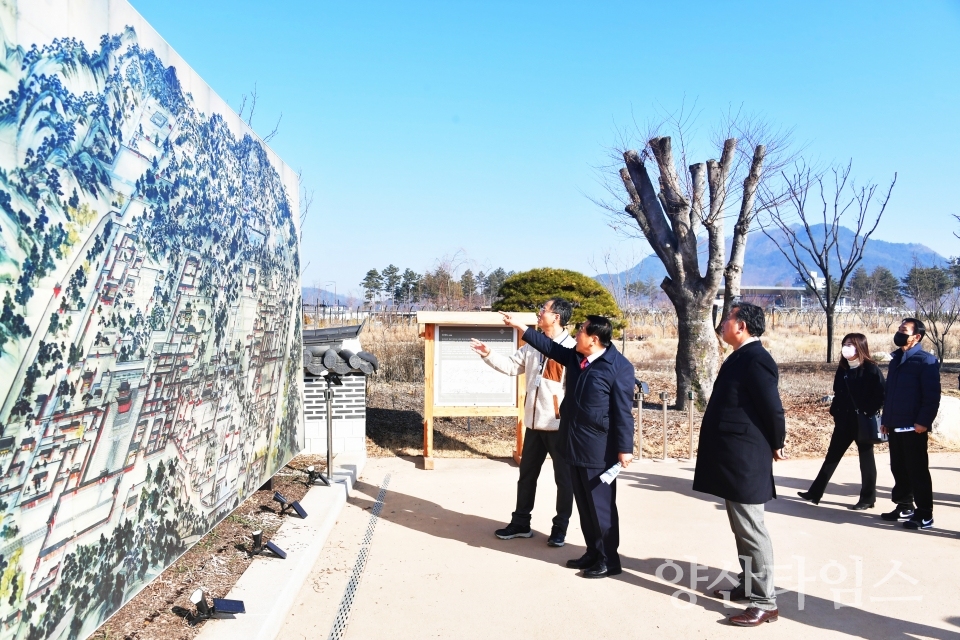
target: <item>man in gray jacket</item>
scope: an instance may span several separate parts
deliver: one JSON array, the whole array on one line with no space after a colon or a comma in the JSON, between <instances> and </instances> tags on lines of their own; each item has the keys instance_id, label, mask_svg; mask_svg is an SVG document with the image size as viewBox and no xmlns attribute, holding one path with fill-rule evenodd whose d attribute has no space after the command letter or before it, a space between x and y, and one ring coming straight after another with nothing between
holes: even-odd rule
<instances>
[{"instance_id":1,"label":"man in gray jacket","mask_svg":"<svg viewBox=\"0 0 960 640\"><path fill-rule=\"evenodd\" d=\"M572 511L573 494L569 467L560 457L558 431L560 421L559 408L564 396L565 371L562 365L545 357L529 345L525 345L509 357L494 353L482 342L473 339L470 346L491 367L507 375L526 374L526 397L524 415L525 433L518 480L516 509L509 524L495 533L500 539L527 538L533 536L530 525L538 479L547 454L552 458L557 491L556 512L551 533L547 542L550 546L559 547L564 545L566 532ZM572 314L572 304L560 298L551 298L538 311L538 326L548 338L571 349L576 343L565 328Z\"/></svg>"}]
</instances>

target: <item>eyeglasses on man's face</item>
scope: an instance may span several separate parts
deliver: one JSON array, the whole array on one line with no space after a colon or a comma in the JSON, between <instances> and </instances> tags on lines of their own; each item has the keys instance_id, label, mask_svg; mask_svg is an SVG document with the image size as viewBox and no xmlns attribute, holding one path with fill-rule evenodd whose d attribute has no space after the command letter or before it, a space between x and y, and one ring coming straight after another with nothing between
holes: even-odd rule
<instances>
[{"instance_id":1,"label":"eyeglasses on man's face","mask_svg":"<svg viewBox=\"0 0 960 640\"><path fill-rule=\"evenodd\" d=\"M537 310L537 315L542 315L546 313L552 313L556 314L557 313L551 309L553 308L548 308L546 307L548 306L544 305Z\"/></svg>"}]
</instances>

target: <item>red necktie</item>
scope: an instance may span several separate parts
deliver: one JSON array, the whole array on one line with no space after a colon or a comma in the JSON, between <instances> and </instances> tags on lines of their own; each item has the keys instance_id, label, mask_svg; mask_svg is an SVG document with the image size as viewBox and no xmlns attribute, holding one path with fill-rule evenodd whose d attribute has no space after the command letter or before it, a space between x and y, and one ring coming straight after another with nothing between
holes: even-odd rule
<instances>
[{"instance_id":1,"label":"red necktie","mask_svg":"<svg viewBox=\"0 0 960 640\"><path fill-rule=\"evenodd\" d=\"M589 364L589 360L585 357L581 362L580 365L580 369L582 370L586 369Z\"/></svg>"}]
</instances>

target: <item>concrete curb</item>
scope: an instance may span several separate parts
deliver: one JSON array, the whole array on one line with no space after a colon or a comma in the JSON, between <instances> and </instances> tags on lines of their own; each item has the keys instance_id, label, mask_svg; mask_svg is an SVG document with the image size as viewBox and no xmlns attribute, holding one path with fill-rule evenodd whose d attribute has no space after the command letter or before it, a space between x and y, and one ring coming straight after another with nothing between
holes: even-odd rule
<instances>
[{"instance_id":1,"label":"concrete curb","mask_svg":"<svg viewBox=\"0 0 960 640\"><path fill-rule=\"evenodd\" d=\"M300 502L309 516L302 521L295 516L287 518L272 541L288 553L287 560L270 557L256 557L226 598L244 600L246 613L231 617L216 618L205 623L196 640L275 640L301 589L318 559L328 536L346 503L347 496L357 480L366 462L365 453L342 453L334 459L334 481L332 487L313 486Z\"/></svg>"}]
</instances>

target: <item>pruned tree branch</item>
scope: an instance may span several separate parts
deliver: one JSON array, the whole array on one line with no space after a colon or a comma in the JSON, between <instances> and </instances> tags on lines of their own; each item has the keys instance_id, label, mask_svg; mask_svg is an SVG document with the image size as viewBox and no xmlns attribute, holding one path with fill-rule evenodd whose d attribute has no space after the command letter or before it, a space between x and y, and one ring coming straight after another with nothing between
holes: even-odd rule
<instances>
[{"instance_id":1,"label":"pruned tree branch","mask_svg":"<svg viewBox=\"0 0 960 640\"><path fill-rule=\"evenodd\" d=\"M766 149L765 145L757 145L754 150L750 171L744 180L740 211L734 231L731 247L730 258L724 271L725 285L723 313L721 317L726 317L735 301L739 297L748 235L755 213L755 204L757 191L761 178Z\"/></svg>"}]
</instances>

